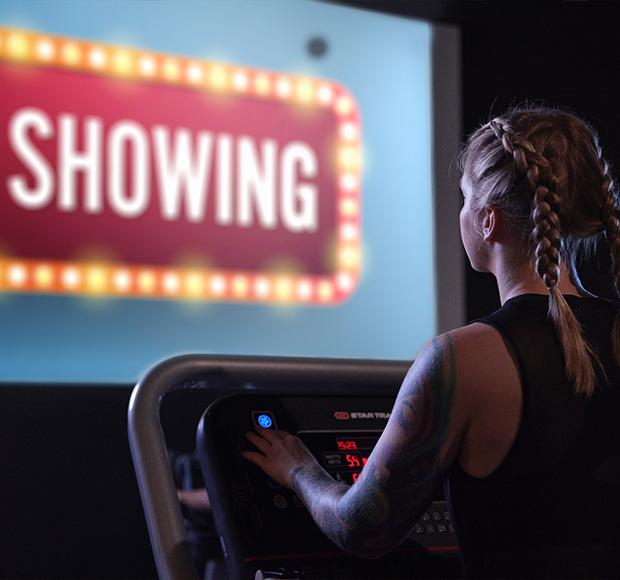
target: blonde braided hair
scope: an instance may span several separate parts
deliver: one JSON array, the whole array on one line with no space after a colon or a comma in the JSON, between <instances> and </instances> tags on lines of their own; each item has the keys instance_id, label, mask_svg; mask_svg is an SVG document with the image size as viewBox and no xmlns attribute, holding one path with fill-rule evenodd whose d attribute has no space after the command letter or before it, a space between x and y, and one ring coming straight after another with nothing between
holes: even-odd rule
<instances>
[{"instance_id":1,"label":"blonde braided hair","mask_svg":"<svg viewBox=\"0 0 620 580\"><path fill-rule=\"evenodd\" d=\"M462 172L467 174L475 195L474 206L495 206L524 233L530 232L529 247L535 261L535 270L549 292L549 317L553 322L564 356L566 376L573 384L576 393L592 396L595 388L598 371L605 376L598 357L584 337L580 324L559 289L562 259L566 262L573 276L576 253L584 248L605 230L612 256L614 281L620 295L620 213L618 200L608 165L603 158L596 132L586 123L571 113L540 107L514 109L482 126L470 136L459 160ZM613 347L616 358L620 364L620 320L617 316L613 332Z\"/></svg>"},{"instance_id":2,"label":"blonde braided hair","mask_svg":"<svg viewBox=\"0 0 620 580\"><path fill-rule=\"evenodd\" d=\"M581 326L558 288L561 270L560 266L562 242L562 232L559 214L560 199L555 191L557 186L550 164L545 157L538 153L530 142L516 134L508 124L501 119L495 118L489 124L496 137L500 139L506 152L512 155L517 170L526 176L527 182L534 195L532 204L531 221L533 225L532 239L535 245L535 269L549 291L549 315L553 322L564 353L566 373L570 381L574 383L576 392L591 395L596 381L596 377L592 361L594 353L583 336Z\"/></svg>"}]
</instances>

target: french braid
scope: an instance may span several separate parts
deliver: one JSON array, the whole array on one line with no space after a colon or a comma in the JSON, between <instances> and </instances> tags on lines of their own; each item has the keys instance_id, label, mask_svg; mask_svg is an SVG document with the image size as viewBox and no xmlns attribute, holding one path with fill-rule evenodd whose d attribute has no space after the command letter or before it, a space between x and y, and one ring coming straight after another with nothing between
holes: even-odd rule
<instances>
[{"instance_id":1,"label":"french braid","mask_svg":"<svg viewBox=\"0 0 620 580\"><path fill-rule=\"evenodd\" d=\"M603 157L601 148L597 145L597 150L602 179L602 187L601 222L603 223L610 250L612 267L612 273L616 291L620 296L620 224L618 203L616 191L613 180L610 173L608 164ZM612 333L612 342L614 357L620 365L620 313L615 318Z\"/></svg>"},{"instance_id":2,"label":"french braid","mask_svg":"<svg viewBox=\"0 0 620 580\"><path fill-rule=\"evenodd\" d=\"M517 171L525 177L533 196L530 218L533 227L532 240L535 246L534 254L536 271L549 291L549 316L553 322L564 354L566 375L575 386L575 392L592 396L596 380L593 362L598 364L598 360L583 335L580 325L559 289L561 252L562 246L562 230L559 210L561 201L557 193L557 181L554 176L552 166L546 158L535 150L534 146L526 139L519 135L502 119L496 118L489 123L489 127L501 142L504 149L512 157ZM615 225L615 238L620 254L620 226L616 216ZM620 258L617 264L620 270Z\"/></svg>"}]
</instances>

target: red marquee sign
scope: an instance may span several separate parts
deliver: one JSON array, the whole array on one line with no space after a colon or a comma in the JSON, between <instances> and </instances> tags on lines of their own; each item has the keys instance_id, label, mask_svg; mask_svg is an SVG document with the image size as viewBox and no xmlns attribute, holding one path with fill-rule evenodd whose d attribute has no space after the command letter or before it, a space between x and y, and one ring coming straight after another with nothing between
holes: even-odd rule
<instances>
[{"instance_id":1,"label":"red marquee sign","mask_svg":"<svg viewBox=\"0 0 620 580\"><path fill-rule=\"evenodd\" d=\"M332 81L192 59L17 30L0 28L0 291L54 292L203 300L327 304L345 300L357 286L361 261L360 198L361 145L359 115L352 95Z\"/></svg>"}]
</instances>

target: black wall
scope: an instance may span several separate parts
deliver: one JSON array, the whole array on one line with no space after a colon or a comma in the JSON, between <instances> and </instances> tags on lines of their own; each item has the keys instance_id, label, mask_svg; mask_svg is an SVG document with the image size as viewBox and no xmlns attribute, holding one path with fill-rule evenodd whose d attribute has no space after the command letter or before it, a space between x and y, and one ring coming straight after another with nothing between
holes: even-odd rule
<instances>
[{"instance_id":1,"label":"black wall","mask_svg":"<svg viewBox=\"0 0 620 580\"><path fill-rule=\"evenodd\" d=\"M0 456L3 462L0 480L0 537L2 541L0 577L109 578L145 578L155 576L149 544L128 449L126 434L126 415L130 386L110 387L52 387L0 386ZM619 14L614 3L574 2L375 2L339 2L395 13L457 24L462 27L463 125L465 135L492 114L525 100L563 105L584 116L599 129L609 159L620 168L620 80ZM467 267L467 312L469 319L490 311L499 304L494 280ZM191 446L194 425L201 408L200 401L187 400L171 425L176 447ZM587 286L609 296L608 257L602 256L584 266Z\"/></svg>"}]
</instances>

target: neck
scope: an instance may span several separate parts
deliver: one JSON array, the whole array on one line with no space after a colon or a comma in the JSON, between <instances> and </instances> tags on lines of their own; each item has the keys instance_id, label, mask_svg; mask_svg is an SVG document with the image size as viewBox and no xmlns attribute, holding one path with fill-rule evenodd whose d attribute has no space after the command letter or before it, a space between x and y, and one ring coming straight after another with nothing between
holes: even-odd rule
<instances>
[{"instance_id":1,"label":"neck","mask_svg":"<svg viewBox=\"0 0 620 580\"><path fill-rule=\"evenodd\" d=\"M522 294L548 294L548 290L541 278L537 274L533 264L526 261L515 262L504 259L498 259L491 272L495 275L497 282L500 296L500 300L502 305L508 300ZM582 294L576 285L571 280L568 268L562 263L560 270L559 289L562 294L579 296Z\"/></svg>"}]
</instances>

